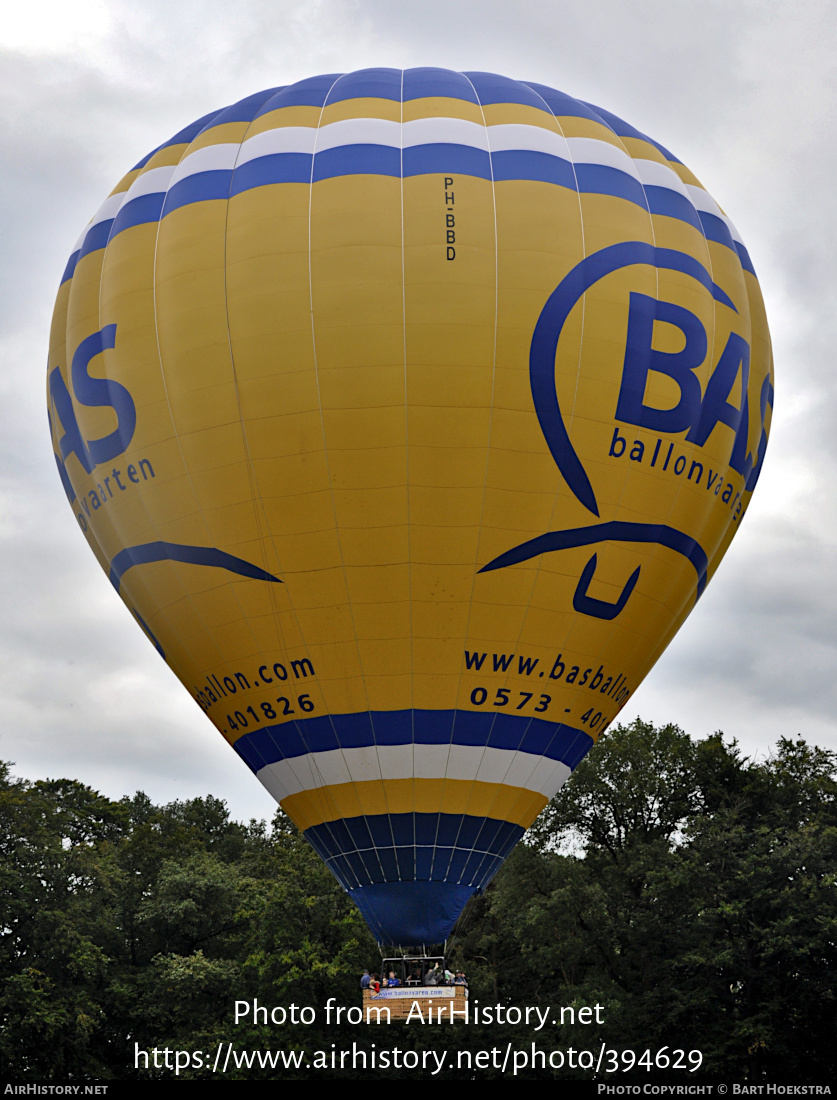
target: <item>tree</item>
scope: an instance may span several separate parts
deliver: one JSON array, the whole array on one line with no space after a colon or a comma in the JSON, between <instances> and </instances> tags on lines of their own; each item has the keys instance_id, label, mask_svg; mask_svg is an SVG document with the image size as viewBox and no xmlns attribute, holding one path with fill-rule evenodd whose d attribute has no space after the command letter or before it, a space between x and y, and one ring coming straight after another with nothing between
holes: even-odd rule
<instances>
[{"instance_id":1,"label":"tree","mask_svg":"<svg viewBox=\"0 0 837 1100\"><path fill-rule=\"evenodd\" d=\"M837 761L834 754L798 741L782 740L769 760L751 761L719 733L696 743L678 728L637 722L610 730L511 856L484 895L472 901L455 939L454 956L481 1003L568 1007L603 1005L604 1023L594 1028L567 1019L537 1036L543 1047L701 1050L707 1075L735 1080L789 1082L835 1075L837 1012ZM274 1027L251 1020L235 1029L237 1049L315 1048L381 1045L381 1032L346 1023L326 1029L321 1008L331 996L341 1005L358 1004L357 975L378 953L358 911L292 823L279 811L271 824L230 822L224 804L210 797L156 807L143 794L114 803L71 779L29 784L0 768L0 967L0 1056L7 1074L24 1079L83 1080L170 1076L168 1070L133 1066L133 1047L208 1051L229 1038L233 1000L242 999L265 1006L311 1006L317 1010L317 1024ZM527 1050L534 1033L521 1026L456 1028L456 1048L489 1049L500 1042ZM386 1034L392 1045L450 1048L451 1036L437 1028ZM529 1077L578 1077L578 1070L529 1069ZM273 1069L241 1068L238 1078L276 1078ZM649 1078L683 1083L684 1075L660 1067ZM645 1068L616 1078L625 1084L649 1080ZM208 1077L210 1071L192 1065L181 1076ZM438 1077L468 1076L450 1068Z\"/></svg>"},{"instance_id":2,"label":"tree","mask_svg":"<svg viewBox=\"0 0 837 1100\"><path fill-rule=\"evenodd\" d=\"M511 857L482 902L492 925L507 930L505 975L514 970L514 999L536 998L554 1004L601 1002L609 1007L601 1038L610 1044L637 1050L667 1046L702 1049L709 1072L742 1080L800 1080L837 1070L832 1039L837 1021L834 986L837 975L837 761L834 754L784 739L767 762L749 761L719 734L696 743L675 726L657 728L640 721L613 730L587 758L528 835L526 847ZM479 952L479 933L473 933L468 947Z\"/></svg>"}]
</instances>

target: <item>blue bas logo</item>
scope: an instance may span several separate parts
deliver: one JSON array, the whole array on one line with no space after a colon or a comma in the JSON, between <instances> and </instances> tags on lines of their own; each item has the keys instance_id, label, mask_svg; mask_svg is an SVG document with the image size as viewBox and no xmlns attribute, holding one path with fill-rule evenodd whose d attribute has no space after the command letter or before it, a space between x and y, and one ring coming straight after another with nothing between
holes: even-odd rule
<instances>
[{"instance_id":1,"label":"blue bas logo","mask_svg":"<svg viewBox=\"0 0 837 1100\"><path fill-rule=\"evenodd\" d=\"M719 423L731 428L729 464L745 481L738 498L755 487L766 449L765 414L774 397L769 377L763 382L760 402L761 432L756 454L747 453L749 418L748 389L751 347L739 334L731 333L703 393L695 371L704 362L708 348L707 332L699 318L683 306L631 292L624 362L615 415L616 421L667 434L687 432L686 441L702 448ZM598 251L578 264L548 297L535 327L530 350L530 385L541 430L561 474L578 501L598 518L600 513L593 486L571 441L558 402L555 380L555 362L559 339L570 313L586 291L603 278L623 268L639 264L680 272L699 282L721 306L737 313L732 301L694 256L638 242L624 242ZM516 564L546 552L614 541L660 544L685 556L695 568L697 597L706 586L707 555L695 538L664 524L611 521L575 529L545 533L500 555L479 571L486 572ZM587 595L597 562L595 553L585 566L574 595L573 606L580 613L607 620L615 618L624 608L641 574L638 566L627 580L617 601L611 605ZM667 376L675 385L679 396L672 408L659 409L645 404L646 385L651 371ZM675 326L683 334L684 346L679 352L662 352L651 347L655 320ZM641 460L645 447L637 440L630 457ZM740 404L729 401L740 375Z\"/></svg>"},{"instance_id":2,"label":"blue bas logo","mask_svg":"<svg viewBox=\"0 0 837 1100\"><path fill-rule=\"evenodd\" d=\"M115 348L117 324L110 324L85 338L74 352L70 374L75 399L83 406L111 408L116 416L117 427L103 438L90 440L83 437L76 415L73 399L57 366L49 372L50 426L54 427L52 413L56 414L61 433L55 458L63 486L71 505L78 498L66 468L67 460L74 454L86 474L91 476L96 468L112 462L127 451L133 439L137 424L136 406L127 388L118 382L93 376L89 372L91 362L104 351ZM256 580L282 583L280 579L258 566L214 547L197 546L157 540L120 549L109 562L109 578L116 591L120 590L123 575L129 568L164 560L222 569ZM82 530L88 532L87 519L133 485L157 478L148 458L138 458L125 469L114 467L81 497L82 509L77 515ZM132 606L131 611L165 660L164 650L144 619Z\"/></svg>"},{"instance_id":3,"label":"blue bas logo","mask_svg":"<svg viewBox=\"0 0 837 1100\"><path fill-rule=\"evenodd\" d=\"M59 453L56 458L63 486L71 503L76 496L66 469L66 461L74 453L85 473L91 474L95 467L112 461L128 449L136 428L136 407L130 394L124 386L112 380L94 377L89 374L90 363L103 351L115 348L117 324L110 324L86 338L80 343L73 356L70 372L75 399L84 407L108 407L113 409L117 422L116 429L103 438L92 440L84 439L79 428L72 399L58 367L49 373L49 388L51 404L56 413L63 433L58 442Z\"/></svg>"},{"instance_id":4,"label":"blue bas logo","mask_svg":"<svg viewBox=\"0 0 837 1100\"><path fill-rule=\"evenodd\" d=\"M637 293L631 293L624 367L616 412L616 420L666 434L677 434L687 430L686 441L702 448L718 424L728 425L734 435L728 465L744 479L744 491L751 491L757 481L766 447L765 419L767 404L772 402L769 377L763 382L761 397L761 437L756 456L748 452L750 345L739 335L732 331L702 395L695 371L704 361L707 351L707 334L699 318L681 306ZM677 386L679 397L673 408L661 410L643 404L649 372L656 372L670 378ZM654 322L659 320L679 329L686 341L680 352L662 352L652 348ZM740 374L741 380L741 405L731 404L729 400Z\"/></svg>"}]
</instances>

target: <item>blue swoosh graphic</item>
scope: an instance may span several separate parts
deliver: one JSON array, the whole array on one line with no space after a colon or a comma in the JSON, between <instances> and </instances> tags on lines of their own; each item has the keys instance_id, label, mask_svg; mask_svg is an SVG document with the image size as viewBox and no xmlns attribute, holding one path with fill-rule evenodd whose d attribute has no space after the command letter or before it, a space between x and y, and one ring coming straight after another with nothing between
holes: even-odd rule
<instances>
[{"instance_id":1,"label":"blue swoosh graphic","mask_svg":"<svg viewBox=\"0 0 837 1100\"><path fill-rule=\"evenodd\" d=\"M163 560L171 560L191 564L221 568L252 579L281 583L280 579L255 565L216 548L179 544L162 541L157 541L123 549L112 560L108 579L118 591L122 576L127 570L136 565L146 564Z\"/></svg>"},{"instance_id":2,"label":"blue swoosh graphic","mask_svg":"<svg viewBox=\"0 0 837 1100\"><path fill-rule=\"evenodd\" d=\"M281 583L281 579L245 560L215 548L172 543L164 541L156 541L122 549L112 560L108 577L115 589L119 591L121 580L126 571L136 565L146 564L164 560L171 560L191 564L221 568L252 579ZM165 654L159 642L149 627L133 607L132 612L164 660Z\"/></svg>"},{"instance_id":3,"label":"blue swoosh graphic","mask_svg":"<svg viewBox=\"0 0 837 1100\"><path fill-rule=\"evenodd\" d=\"M649 524L621 521L611 521L596 525L562 531L548 532L506 551L481 568L480 573L487 572L517 564L544 553L613 541L647 543L656 543L683 555L690 561L697 573L697 591L696 598L700 598L706 586L707 580L708 561L706 553L696 540L673 528L659 524Z\"/></svg>"}]
</instances>

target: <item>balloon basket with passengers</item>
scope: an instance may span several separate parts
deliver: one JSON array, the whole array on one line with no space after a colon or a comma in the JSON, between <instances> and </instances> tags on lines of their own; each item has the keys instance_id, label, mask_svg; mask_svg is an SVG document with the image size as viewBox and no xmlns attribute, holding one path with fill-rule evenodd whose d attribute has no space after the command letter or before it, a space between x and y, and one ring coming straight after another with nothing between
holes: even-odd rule
<instances>
[{"instance_id":1,"label":"balloon basket with passengers","mask_svg":"<svg viewBox=\"0 0 837 1100\"><path fill-rule=\"evenodd\" d=\"M147 637L221 735L277 800L356 903L379 945L444 944L470 898L486 888L505 858L632 695L696 604L736 534L762 467L773 404L772 356L759 282L735 225L683 163L662 144L605 110L543 85L481 72L380 68L311 78L260 92L202 117L151 151L116 184L68 256L54 311L47 383L52 444L64 491L90 548Z\"/></svg>"},{"instance_id":2,"label":"balloon basket with passengers","mask_svg":"<svg viewBox=\"0 0 837 1100\"><path fill-rule=\"evenodd\" d=\"M361 980L363 1020L367 1023L386 1023L401 1021L407 1023L430 1024L468 1022L468 987L464 972L448 970L444 956L413 953L381 958L381 976L365 972Z\"/></svg>"}]
</instances>

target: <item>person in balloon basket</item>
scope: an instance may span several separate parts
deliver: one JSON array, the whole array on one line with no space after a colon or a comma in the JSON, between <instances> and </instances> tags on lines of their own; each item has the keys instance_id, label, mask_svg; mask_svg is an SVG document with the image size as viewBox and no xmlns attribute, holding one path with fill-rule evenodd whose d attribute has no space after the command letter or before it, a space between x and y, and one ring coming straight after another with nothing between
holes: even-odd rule
<instances>
[{"instance_id":1,"label":"person in balloon basket","mask_svg":"<svg viewBox=\"0 0 837 1100\"><path fill-rule=\"evenodd\" d=\"M360 982L360 986L361 990L369 989L371 980L369 970L365 969L361 977Z\"/></svg>"},{"instance_id":2,"label":"person in balloon basket","mask_svg":"<svg viewBox=\"0 0 837 1100\"><path fill-rule=\"evenodd\" d=\"M426 972L424 984L427 985L436 985L441 984L442 972L438 964L434 964L434 966Z\"/></svg>"}]
</instances>

